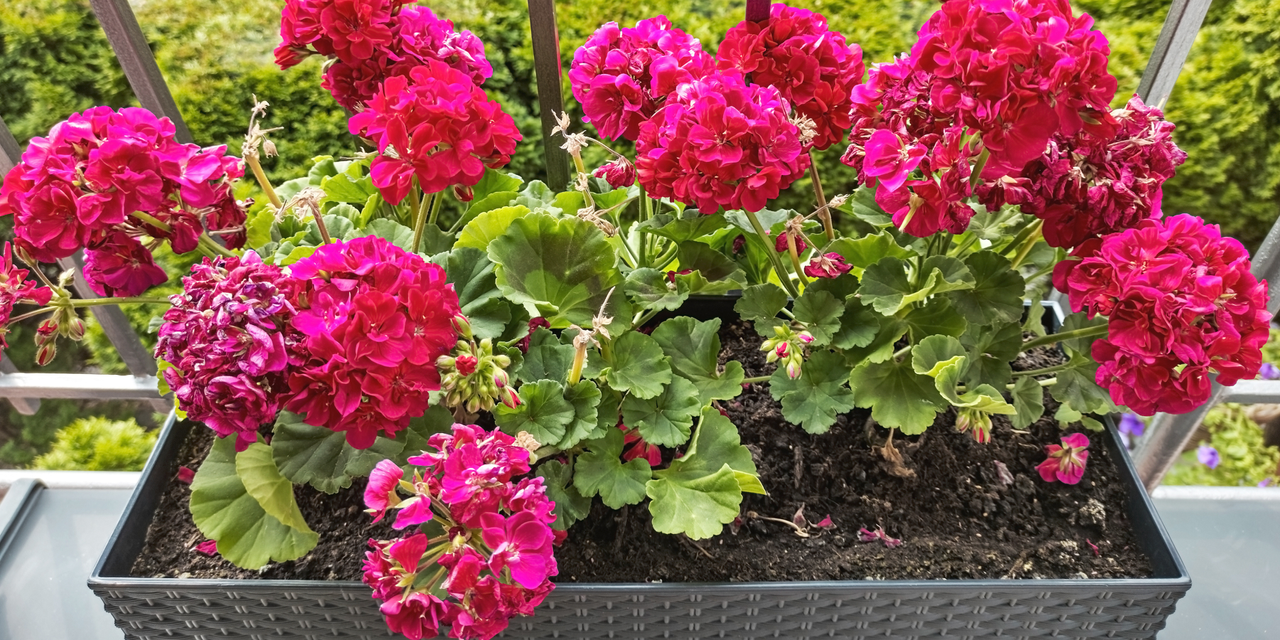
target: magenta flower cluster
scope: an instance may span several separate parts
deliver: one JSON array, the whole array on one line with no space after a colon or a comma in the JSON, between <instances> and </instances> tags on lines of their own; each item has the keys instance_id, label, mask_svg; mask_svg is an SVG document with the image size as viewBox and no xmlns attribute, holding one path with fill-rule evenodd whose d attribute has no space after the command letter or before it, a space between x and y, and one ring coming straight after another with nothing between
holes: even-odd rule
<instances>
[{"instance_id":1,"label":"magenta flower cluster","mask_svg":"<svg viewBox=\"0 0 1280 640\"><path fill-rule=\"evenodd\" d=\"M556 537L550 526L556 518L541 477L512 479L529 473L530 452L509 435L472 425L455 424L451 432L432 435L426 452L407 461L416 468L410 481L404 480L404 471L390 460L380 462L370 477L364 496L369 513L379 520L391 509L397 510L394 528L403 529L434 521L433 530L444 532L433 538L420 531L393 541L371 541L364 566L364 582L371 587L391 631L415 640L436 637L442 625L450 625L450 638L491 638L506 628L511 617L530 614L555 587L549 579L558 573L552 547Z\"/></svg>"},{"instance_id":2,"label":"magenta flower cluster","mask_svg":"<svg viewBox=\"0 0 1280 640\"><path fill-rule=\"evenodd\" d=\"M970 171L985 150L983 180L1019 174L1027 162L1042 155L1055 133L1070 137L1106 111L1117 82L1106 70L1108 44L1087 15L1073 16L1068 3L1045 0L1024 1L948 0L921 29L910 56L872 67L866 83L853 88L854 127L843 161L858 171L861 182L877 185L876 200L906 232L922 238L943 229L956 234L966 229L973 210L963 201L972 194Z\"/></svg>"},{"instance_id":3,"label":"magenta flower cluster","mask_svg":"<svg viewBox=\"0 0 1280 640\"><path fill-rule=\"evenodd\" d=\"M505 166L522 138L512 118L465 74L439 60L430 60L400 76L390 77L371 99L366 110L353 116L349 123L350 133L374 140L380 153L371 163L371 178L388 202L400 203L409 192L415 177L420 188L427 193L441 192L454 185L469 187L478 183L488 168Z\"/></svg>"},{"instance_id":4,"label":"magenta flower cluster","mask_svg":"<svg viewBox=\"0 0 1280 640\"><path fill-rule=\"evenodd\" d=\"M586 121L592 123L604 138L638 141L641 124L651 118L679 85L705 76L714 70L715 62L702 49L699 41L677 28L663 15L640 21L633 28L621 28L614 21L602 25L575 53L569 76L574 96L582 105Z\"/></svg>"},{"instance_id":5,"label":"magenta flower cluster","mask_svg":"<svg viewBox=\"0 0 1280 640\"><path fill-rule=\"evenodd\" d=\"M722 70L733 70L750 77L753 83L777 88L798 114L813 121L815 128L812 147L822 150L843 141L845 134L852 126L852 89L863 81L864 69L861 47L847 44L843 35L829 29L825 18L816 12L777 3L772 5L770 18L761 22L743 21L728 31L716 54L717 67Z\"/></svg>"},{"instance_id":6,"label":"magenta flower cluster","mask_svg":"<svg viewBox=\"0 0 1280 640\"><path fill-rule=\"evenodd\" d=\"M1113 110L1095 125L1081 128L1073 135L1056 134L1043 154L1025 165L1020 173L988 182L979 187L977 194L990 211L1006 204L1020 205L1023 212L1035 215L1044 220L1043 235L1049 246L1072 248L1091 238L1134 227L1143 219L1161 217L1162 186L1186 159L1186 154L1175 145L1172 139L1173 124L1164 120L1159 109L1147 106L1135 94L1125 107Z\"/></svg>"},{"instance_id":7,"label":"magenta flower cluster","mask_svg":"<svg viewBox=\"0 0 1280 640\"><path fill-rule=\"evenodd\" d=\"M240 247L244 241L245 204L235 201L230 184L244 174L241 160L226 155L226 146L204 148L177 142L173 122L139 108L94 107L52 127L48 137L35 137L0 188L0 215L14 214L17 247L39 261L52 262L85 249L85 276L92 289L103 296L135 296L167 279L140 239L168 240L176 253L194 251L205 229L227 231L224 237L229 247Z\"/></svg>"},{"instance_id":8,"label":"magenta flower cluster","mask_svg":"<svg viewBox=\"0 0 1280 640\"><path fill-rule=\"evenodd\" d=\"M292 366L299 364L302 335L292 324L299 283L287 277L279 267L262 263L256 253L247 251L243 258L207 258L192 267L191 274L183 278L184 292L171 296L172 307L165 313L158 335L156 356L169 365L161 374L191 419L203 422L222 437L236 435L238 450L256 441L258 426L274 419L288 390L287 376Z\"/></svg>"},{"instance_id":9,"label":"magenta flower cluster","mask_svg":"<svg viewBox=\"0 0 1280 640\"><path fill-rule=\"evenodd\" d=\"M458 299L442 268L377 237L365 237L319 247L312 255L291 266L291 277L300 282L293 327L304 334L304 361L290 372L287 409L305 416L306 423L346 433L347 442L357 449L369 448L380 433L391 437L428 408L428 393L441 387L435 361L454 347L458 338L451 319L460 312Z\"/></svg>"},{"instance_id":10,"label":"magenta flower cluster","mask_svg":"<svg viewBox=\"0 0 1280 640\"><path fill-rule=\"evenodd\" d=\"M323 85L343 107L355 111L374 96L388 78L409 75L413 69L434 60L456 69L478 86L492 75L492 68L485 56L483 43L469 31L456 31L451 21L439 18L429 9L406 0L287 0L281 18L281 43L275 50L277 64L283 69L292 67L311 55L321 55L331 60L325 65Z\"/></svg>"},{"instance_id":11,"label":"magenta flower cluster","mask_svg":"<svg viewBox=\"0 0 1280 640\"><path fill-rule=\"evenodd\" d=\"M1113 400L1144 416L1159 411L1182 414L1209 400L1211 372L1217 374L1217 382L1228 386L1257 375L1261 364L1261 348L1269 336L1268 287L1252 275L1247 251L1237 240L1221 236L1217 225L1207 225L1199 218L1184 214L1159 220L1145 219L1135 228L1084 242L1072 252L1072 258L1058 264L1053 274L1054 286L1068 294L1073 311L1085 310L1090 318L1099 315L1108 317L1109 336L1092 344L1092 357L1100 364L1095 381L1110 391Z\"/></svg>"},{"instance_id":12,"label":"magenta flower cluster","mask_svg":"<svg viewBox=\"0 0 1280 640\"><path fill-rule=\"evenodd\" d=\"M434 361L454 346L458 337L451 320L459 311L458 300L442 269L375 236L322 246L286 271L261 262L251 251L242 258L220 258L195 265L161 324L156 355L170 365L163 375L189 416L210 426L221 436L236 435L240 449L255 441L259 425L273 420L281 407L303 415L306 423L345 433L349 445L367 450L381 433L391 437L428 408L428 393L441 387Z\"/></svg>"},{"instance_id":13,"label":"magenta flower cluster","mask_svg":"<svg viewBox=\"0 0 1280 640\"><path fill-rule=\"evenodd\" d=\"M742 77L732 73L717 73L681 85L655 117L642 123L638 142L636 168L640 183L653 197L667 197L696 207L701 213L712 214L723 208L757 211L807 171L811 162L797 128L789 119L789 106L775 88L747 84Z\"/></svg>"}]
</instances>

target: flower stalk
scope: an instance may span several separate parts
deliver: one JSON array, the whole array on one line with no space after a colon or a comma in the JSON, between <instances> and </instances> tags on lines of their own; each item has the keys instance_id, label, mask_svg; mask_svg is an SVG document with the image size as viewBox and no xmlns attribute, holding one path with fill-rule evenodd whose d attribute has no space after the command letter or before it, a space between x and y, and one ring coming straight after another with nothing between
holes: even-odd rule
<instances>
[{"instance_id":1,"label":"flower stalk","mask_svg":"<svg viewBox=\"0 0 1280 640\"><path fill-rule=\"evenodd\" d=\"M779 280L783 287L794 297L799 297L799 292L795 286L785 268L775 252L768 248L770 244L769 236L764 228L755 212L749 210L745 210L746 215L758 236L766 247L766 253Z\"/></svg>"}]
</instances>

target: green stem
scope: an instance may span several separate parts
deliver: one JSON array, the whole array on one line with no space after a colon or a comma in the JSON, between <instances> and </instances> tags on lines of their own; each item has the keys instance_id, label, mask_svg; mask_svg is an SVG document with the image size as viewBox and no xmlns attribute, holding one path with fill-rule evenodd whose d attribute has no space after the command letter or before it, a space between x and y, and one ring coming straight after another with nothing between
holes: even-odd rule
<instances>
[{"instance_id":1,"label":"green stem","mask_svg":"<svg viewBox=\"0 0 1280 640\"><path fill-rule=\"evenodd\" d=\"M1043 223L1043 219L1037 219L1033 226L1034 227L1031 233L1024 242L1022 246L1011 264L1011 268L1017 269L1026 258L1038 240L1042 237Z\"/></svg>"},{"instance_id":2,"label":"green stem","mask_svg":"<svg viewBox=\"0 0 1280 640\"><path fill-rule=\"evenodd\" d=\"M427 222L429 224L435 225L437 221L439 214L442 209L442 205L444 198L443 191L432 196L430 212Z\"/></svg>"},{"instance_id":3,"label":"green stem","mask_svg":"<svg viewBox=\"0 0 1280 640\"><path fill-rule=\"evenodd\" d=\"M767 382L772 376L758 376L756 377L744 378L742 384L753 384Z\"/></svg>"},{"instance_id":4,"label":"green stem","mask_svg":"<svg viewBox=\"0 0 1280 640\"><path fill-rule=\"evenodd\" d=\"M147 224L155 227L165 232L170 232L172 229L170 225L146 213L138 211L130 212L131 216Z\"/></svg>"},{"instance_id":5,"label":"green stem","mask_svg":"<svg viewBox=\"0 0 1280 640\"><path fill-rule=\"evenodd\" d=\"M638 327L642 326L661 312L659 309L648 309L636 315L633 321L633 326Z\"/></svg>"},{"instance_id":6,"label":"green stem","mask_svg":"<svg viewBox=\"0 0 1280 640\"><path fill-rule=\"evenodd\" d=\"M436 194L431 194L421 202L415 214L414 221L414 228L413 243L411 246L413 252L417 253L421 241L428 215L426 210L430 205L431 201L436 197Z\"/></svg>"},{"instance_id":7,"label":"green stem","mask_svg":"<svg viewBox=\"0 0 1280 640\"><path fill-rule=\"evenodd\" d=\"M970 233L968 237L963 240L959 246L949 251L948 255L956 257L962 256L966 250L978 241L978 238L976 234Z\"/></svg>"},{"instance_id":8,"label":"green stem","mask_svg":"<svg viewBox=\"0 0 1280 640\"><path fill-rule=\"evenodd\" d=\"M891 357L895 360L907 354L913 349L913 345L910 344L895 352Z\"/></svg>"},{"instance_id":9,"label":"green stem","mask_svg":"<svg viewBox=\"0 0 1280 640\"><path fill-rule=\"evenodd\" d=\"M677 254L678 246L676 243L672 242L652 263L654 268L661 270L672 262Z\"/></svg>"},{"instance_id":10,"label":"green stem","mask_svg":"<svg viewBox=\"0 0 1280 640\"><path fill-rule=\"evenodd\" d=\"M249 164L256 179L271 203L279 211L282 207L282 202L267 178L261 166L258 158L253 154L248 154L244 159Z\"/></svg>"},{"instance_id":11,"label":"green stem","mask_svg":"<svg viewBox=\"0 0 1280 640\"><path fill-rule=\"evenodd\" d=\"M1068 363L1063 363L1056 365L1038 369L1022 371L1016 371L1012 373L1013 377L1038 376L1062 371L1070 367Z\"/></svg>"},{"instance_id":12,"label":"green stem","mask_svg":"<svg viewBox=\"0 0 1280 640\"><path fill-rule=\"evenodd\" d=\"M799 293L795 286L791 281L789 276L786 272L785 268L775 252L767 234L755 213L748 210L745 213L751 223L757 234L765 245L765 252L768 256L772 264L774 270L784 288L790 293L792 297L799 298Z\"/></svg>"},{"instance_id":13,"label":"green stem","mask_svg":"<svg viewBox=\"0 0 1280 640\"><path fill-rule=\"evenodd\" d=\"M987 163L990 154L988 149L984 147L979 156L972 170L970 181L971 188L975 188L981 179L981 174Z\"/></svg>"},{"instance_id":14,"label":"green stem","mask_svg":"<svg viewBox=\"0 0 1280 640\"><path fill-rule=\"evenodd\" d=\"M54 311L58 308L55 307L42 307L42 308L13 317L9 318L5 323L5 326L11 325L23 320Z\"/></svg>"},{"instance_id":15,"label":"green stem","mask_svg":"<svg viewBox=\"0 0 1280 640\"><path fill-rule=\"evenodd\" d=\"M124 298L104 298L82 299L75 299L69 300L73 308L101 306L119 304L171 304L169 298L162 297L158 298L154 297L128 297Z\"/></svg>"},{"instance_id":16,"label":"green stem","mask_svg":"<svg viewBox=\"0 0 1280 640\"><path fill-rule=\"evenodd\" d=\"M216 256L231 257L238 257L236 253L228 249L210 237L206 233L202 233L198 239L198 246L202 247ZM327 232L321 234L327 237Z\"/></svg>"},{"instance_id":17,"label":"green stem","mask_svg":"<svg viewBox=\"0 0 1280 640\"><path fill-rule=\"evenodd\" d=\"M819 213L828 241L834 241L835 237L831 214L824 192L819 174L816 160L811 150L809 154L811 162L810 171L812 181Z\"/></svg>"},{"instance_id":18,"label":"green stem","mask_svg":"<svg viewBox=\"0 0 1280 640\"><path fill-rule=\"evenodd\" d=\"M788 252L792 263L793 268L801 285L807 287L808 281L803 274L798 254L795 238L793 234L787 233Z\"/></svg>"},{"instance_id":19,"label":"green stem","mask_svg":"<svg viewBox=\"0 0 1280 640\"><path fill-rule=\"evenodd\" d=\"M1020 351L1025 352L1033 348L1072 339L1107 335L1108 331L1108 326L1104 324L1096 326L1082 328L1048 335L1036 338L1023 343Z\"/></svg>"}]
</instances>

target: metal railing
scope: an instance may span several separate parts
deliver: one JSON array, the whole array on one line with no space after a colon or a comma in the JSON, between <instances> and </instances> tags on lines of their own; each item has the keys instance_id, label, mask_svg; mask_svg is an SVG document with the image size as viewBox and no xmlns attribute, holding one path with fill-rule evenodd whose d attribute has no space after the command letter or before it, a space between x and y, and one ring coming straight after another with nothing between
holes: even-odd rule
<instances>
[{"instance_id":1,"label":"metal railing","mask_svg":"<svg viewBox=\"0 0 1280 640\"><path fill-rule=\"evenodd\" d=\"M133 375L19 373L7 358L0 361L0 397L8 399L20 413L32 414L38 409L40 398L146 399L163 411L171 405L156 392L156 364L118 306L93 307L94 314ZM91 0L91 6L141 106L174 122L178 140L189 143L193 140L127 0ZM569 181L569 159L551 135L556 115L564 110L562 90L563 74L554 0L527 0L548 182L554 189L563 189ZM1215 386L1211 400L1196 411L1180 416L1158 415L1134 455L1141 474L1148 487L1154 487L1190 439L1203 416L1217 401L1280 402L1280 382L1244 381L1229 390ZM1173 0L1137 92L1151 105L1165 106L1210 5L1210 0ZM1280 222L1271 231L1254 260L1254 274L1271 282L1272 300L1269 309L1274 315L1280 303L1276 296L1280 280ZM20 146L0 119L0 172L6 172L20 159ZM760 21L769 15L771 0L745 0L745 18ZM74 286L82 297L95 297L80 277ZM74 265L74 259L59 261L63 269Z\"/></svg>"}]
</instances>

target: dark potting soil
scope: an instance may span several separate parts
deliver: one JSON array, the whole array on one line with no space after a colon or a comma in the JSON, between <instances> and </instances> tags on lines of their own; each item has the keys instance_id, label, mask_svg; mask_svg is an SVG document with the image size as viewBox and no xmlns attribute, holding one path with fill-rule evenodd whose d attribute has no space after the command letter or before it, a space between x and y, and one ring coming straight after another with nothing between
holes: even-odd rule
<instances>
[{"instance_id":1,"label":"dark potting soil","mask_svg":"<svg viewBox=\"0 0 1280 640\"><path fill-rule=\"evenodd\" d=\"M810 524L830 517L835 526L800 538L789 525L752 516L714 538L699 541L656 533L643 505L614 512L596 500L589 518L572 527L567 541L556 550L560 582L691 582L898 579L1065 578L1137 578L1151 575L1150 562L1140 550L1123 509L1126 499L1117 464L1095 433L1084 478L1077 486L1043 482L1034 467L1045 458L1044 446L1066 435L1052 418L1057 403L1046 393L1047 417L1018 432L1005 417L995 415L991 443L982 445L952 428L955 414L948 410L923 436L895 439L908 475L876 453L887 432L869 422L869 411L859 409L839 417L829 433L813 436L786 422L765 385L750 385L737 399L721 404L753 454L768 495L745 495L741 512L791 522L799 510ZM302 559L249 572L191 550L202 539L187 510L189 486L173 481L164 495L132 575L144 577L358 580L367 540L395 536L387 522L371 526L361 507L362 479L331 497L304 486L294 490L303 514L320 537L319 546ZM741 360L749 377L771 373L749 322L722 326L722 361ZM176 476L177 464L196 468L212 441L209 430L196 426L170 472ZM1046 347L1021 356L1013 365L1019 371L1061 363L1059 352ZM858 539L859 528L881 529L904 544L895 548ZM1013 475L1011 485L1001 481L997 461Z\"/></svg>"}]
</instances>

